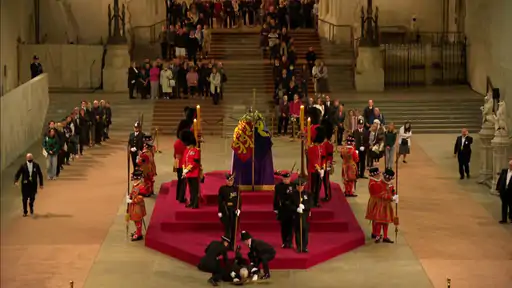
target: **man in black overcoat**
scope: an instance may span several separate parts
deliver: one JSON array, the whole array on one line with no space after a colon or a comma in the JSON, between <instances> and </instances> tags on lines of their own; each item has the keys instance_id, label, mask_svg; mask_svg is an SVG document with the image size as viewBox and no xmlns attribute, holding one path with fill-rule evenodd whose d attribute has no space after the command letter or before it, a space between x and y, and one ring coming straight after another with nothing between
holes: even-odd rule
<instances>
[{"instance_id":1,"label":"man in black overcoat","mask_svg":"<svg viewBox=\"0 0 512 288\"><path fill-rule=\"evenodd\" d=\"M496 189L499 193L502 204L501 211L501 219L499 222L500 224L504 224L508 223L507 218L512 222L512 160L510 160L508 169L504 169L502 170L498 179Z\"/></svg>"}]
</instances>

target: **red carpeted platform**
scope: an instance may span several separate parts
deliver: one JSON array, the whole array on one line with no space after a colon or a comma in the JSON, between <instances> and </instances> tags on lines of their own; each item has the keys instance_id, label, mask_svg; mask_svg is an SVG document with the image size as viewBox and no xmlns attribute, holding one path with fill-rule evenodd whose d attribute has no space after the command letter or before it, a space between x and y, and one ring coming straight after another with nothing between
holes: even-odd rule
<instances>
[{"instance_id":1,"label":"red carpeted platform","mask_svg":"<svg viewBox=\"0 0 512 288\"><path fill-rule=\"evenodd\" d=\"M365 241L365 236L353 214L338 184L332 182L333 199L329 202L323 204L321 208L313 208L310 220L310 229L309 254L298 254L292 249L281 249L280 230L272 205L273 201L273 191L242 192L242 212L240 218L240 231L245 230L250 232L254 238L263 240L274 246L277 252L276 257L271 263L271 269L306 269L363 245ZM219 239L223 234L223 229L217 214L217 195L219 187L225 184L224 171L215 171L206 174L205 183L201 185L202 193L206 203L198 209L188 209L175 200L175 193L176 181L162 184L155 205L146 236L146 246L191 264L196 265L204 254L204 249L210 241ZM242 245L242 254L246 254L248 248ZM241 244L237 238L237 244Z\"/></svg>"}]
</instances>

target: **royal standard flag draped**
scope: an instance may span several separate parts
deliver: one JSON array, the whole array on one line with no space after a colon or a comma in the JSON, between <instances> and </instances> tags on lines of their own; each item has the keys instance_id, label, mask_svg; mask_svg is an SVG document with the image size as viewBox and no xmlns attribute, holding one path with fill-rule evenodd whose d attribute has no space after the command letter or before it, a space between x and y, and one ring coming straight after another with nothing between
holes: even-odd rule
<instances>
[{"instance_id":1,"label":"royal standard flag draped","mask_svg":"<svg viewBox=\"0 0 512 288\"><path fill-rule=\"evenodd\" d=\"M242 117L234 131L232 144L233 154L232 172L236 172L235 177L240 177L240 181L241 185L252 185L252 169L253 165L252 157L254 151L254 184L257 186L274 185L273 165L272 154L272 142L270 134L262 116L258 113L256 113L254 124L252 120L252 115L246 115ZM255 133L253 136L253 130Z\"/></svg>"}]
</instances>

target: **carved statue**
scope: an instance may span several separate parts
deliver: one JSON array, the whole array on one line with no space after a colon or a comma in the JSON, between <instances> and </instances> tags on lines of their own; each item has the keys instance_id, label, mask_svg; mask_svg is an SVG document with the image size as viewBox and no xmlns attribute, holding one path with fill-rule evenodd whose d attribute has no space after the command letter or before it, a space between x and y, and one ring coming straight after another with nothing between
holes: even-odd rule
<instances>
[{"instance_id":1,"label":"carved statue","mask_svg":"<svg viewBox=\"0 0 512 288\"><path fill-rule=\"evenodd\" d=\"M504 135L508 135L507 114L505 101L500 101L498 105L498 109L495 116L495 133Z\"/></svg>"},{"instance_id":2,"label":"carved statue","mask_svg":"<svg viewBox=\"0 0 512 288\"><path fill-rule=\"evenodd\" d=\"M481 108L482 114L482 124L486 124L495 125L495 120L493 110L494 103L492 95L492 92L488 92L484 99L484 104Z\"/></svg>"}]
</instances>

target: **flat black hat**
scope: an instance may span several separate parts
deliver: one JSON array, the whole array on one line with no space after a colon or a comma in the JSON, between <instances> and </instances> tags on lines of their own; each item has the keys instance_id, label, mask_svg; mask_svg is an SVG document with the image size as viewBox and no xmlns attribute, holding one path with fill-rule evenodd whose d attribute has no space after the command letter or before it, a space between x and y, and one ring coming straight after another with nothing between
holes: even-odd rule
<instances>
[{"instance_id":1,"label":"flat black hat","mask_svg":"<svg viewBox=\"0 0 512 288\"><path fill-rule=\"evenodd\" d=\"M228 172L229 173L225 173L225 176L226 180L230 180L234 179L235 175L236 174L232 173Z\"/></svg>"},{"instance_id":2,"label":"flat black hat","mask_svg":"<svg viewBox=\"0 0 512 288\"><path fill-rule=\"evenodd\" d=\"M230 238L229 238L225 236L221 236L221 240L227 242L227 243L231 243L231 242Z\"/></svg>"},{"instance_id":3,"label":"flat black hat","mask_svg":"<svg viewBox=\"0 0 512 288\"><path fill-rule=\"evenodd\" d=\"M244 231L242 231L241 234L241 240L244 241L251 239L252 239L252 236L248 233L250 232Z\"/></svg>"},{"instance_id":4,"label":"flat black hat","mask_svg":"<svg viewBox=\"0 0 512 288\"><path fill-rule=\"evenodd\" d=\"M298 177L298 178L294 180L293 184L297 186L303 186L307 184L307 180L306 178Z\"/></svg>"},{"instance_id":5,"label":"flat black hat","mask_svg":"<svg viewBox=\"0 0 512 288\"><path fill-rule=\"evenodd\" d=\"M151 135L144 135L143 140L146 141L152 141L153 140Z\"/></svg>"},{"instance_id":6,"label":"flat black hat","mask_svg":"<svg viewBox=\"0 0 512 288\"><path fill-rule=\"evenodd\" d=\"M383 174L384 176L385 177L390 178L394 178L395 174L395 172L391 169L386 169Z\"/></svg>"},{"instance_id":7,"label":"flat black hat","mask_svg":"<svg viewBox=\"0 0 512 288\"><path fill-rule=\"evenodd\" d=\"M280 172L280 176L285 177L283 178L287 178L291 177L291 172L286 170L281 170Z\"/></svg>"}]
</instances>

